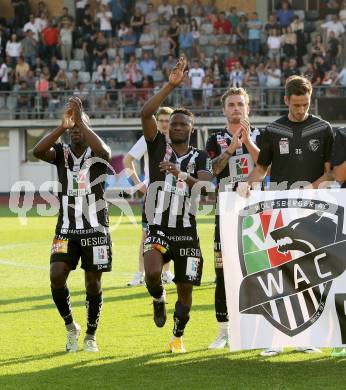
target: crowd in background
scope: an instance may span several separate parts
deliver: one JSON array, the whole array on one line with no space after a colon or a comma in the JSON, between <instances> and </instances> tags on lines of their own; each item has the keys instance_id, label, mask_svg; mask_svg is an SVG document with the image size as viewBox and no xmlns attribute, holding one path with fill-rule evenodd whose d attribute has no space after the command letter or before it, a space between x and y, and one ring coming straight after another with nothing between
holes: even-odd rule
<instances>
[{"instance_id":1,"label":"crowd in background","mask_svg":"<svg viewBox=\"0 0 346 390\"><path fill-rule=\"evenodd\" d=\"M96 8L91 6L88 0L76 0L74 17L65 6L58 17L50 17L45 1L40 1L35 12L31 12L30 2L26 0L12 0L14 20L0 19L0 90L5 100L7 91L14 90L16 94L17 118L22 110L34 111L36 105L40 104L42 115L54 117L62 102L62 92L71 91L104 115L121 101L124 107L140 107L151 92L165 81L179 56L185 55L189 63L188 77L180 90L180 104L203 110L216 106L223 89L229 86L243 86L249 90L253 107L263 107L261 88L266 90L265 98L266 106L274 109L281 105L282 93L279 88L292 74L303 74L311 79L313 86L325 86L325 96L339 96L344 92L338 86L346 87L346 33L346 0L325 0L325 11L322 19L318 11L292 10L289 1L282 1L267 20L262 20L256 12L246 13L233 7L227 11L219 10L215 1L193 0L190 6L180 0L173 7L168 0L164 0L157 6L147 0L128 1L122 0L97 0ZM27 94L28 90L37 92L38 99L32 94Z\"/></svg>"}]
</instances>

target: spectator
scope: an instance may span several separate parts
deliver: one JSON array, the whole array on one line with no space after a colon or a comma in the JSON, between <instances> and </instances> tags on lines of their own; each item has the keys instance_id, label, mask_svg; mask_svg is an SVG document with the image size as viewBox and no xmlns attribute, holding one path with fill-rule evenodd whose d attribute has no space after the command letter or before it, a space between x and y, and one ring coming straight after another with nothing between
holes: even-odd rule
<instances>
[{"instance_id":1,"label":"spectator","mask_svg":"<svg viewBox=\"0 0 346 390\"><path fill-rule=\"evenodd\" d=\"M179 43L180 57L183 53L188 59L191 58L191 57L193 45L193 38L192 34L187 25L182 25L180 29L179 38Z\"/></svg>"},{"instance_id":2,"label":"spectator","mask_svg":"<svg viewBox=\"0 0 346 390\"><path fill-rule=\"evenodd\" d=\"M95 18L97 22L98 22L100 27L99 28L100 30L107 39L110 39L112 36L112 26L111 22L112 18L112 13L111 13L106 5L100 4L99 6L99 10L96 15Z\"/></svg>"},{"instance_id":3,"label":"spectator","mask_svg":"<svg viewBox=\"0 0 346 390\"><path fill-rule=\"evenodd\" d=\"M33 34L31 30L27 30L24 38L21 42L22 52L26 63L27 62L30 66L34 65L37 52L37 41L33 38Z\"/></svg>"},{"instance_id":4,"label":"spectator","mask_svg":"<svg viewBox=\"0 0 346 390\"><path fill-rule=\"evenodd\" d=\"M108 5L110 9L112 16L111 22L112 28L112 35L116 37L116 32L119 27L124 20L126 12L126 2L123 0L110 0L109 4Z\"/></svg>"},{"instance_id":5,"label":"spectator","mask_svg":"<svg viewBox=\"0 0 346 390\"><path fill-rule=\"evenodd\" d=\"M162 65L162 70L164 74L166 80L168 80L169 75L171 71L175 65L176 64L176 60L172 54L171 53L168 57L167 61L165 61Z\"/></svg>"},{"instance_id":6,"label":"spectator","mask_svg":"<svg viewBox=\"0 0 346 390\"><path fill-rule=\"evenodd\" d=\"M154 6L152 2L148 3L148 9L146 14L145 15L145 24L150 26L150 29L151 33L155 35L155 40L158 40L159 36L159 30L158 26L159 22L159 16L157 10L154 9Z\"/></svg>"},{"instance_id":7,"label":"spectator","mask_svg":"<svg viewBox=\"0 0 346 390\"><path fill-rule=\"evenodd\" d=\"M130 79L126 79L125 85L122 89L122 94L124 109L125 116L131 116L135 113L135 109L137 112L137 90L136 86L132 83Z\"/></svg>"},{"instance_id":8,"label":"spectator","mask_svg":"<svg viewBox=\"0 0 346 390\"><path fill-rule=\"evenodd\" d=\"M96 42L98 34L95 30L90 37L89 35L84 41L83 44L84 61L85 65L85 70L90 73L90 78L92 77L94 61L94 55L96 48Z\"/></svg>"},{"instance_id":9,"label":"spectator","mask_svg":"<svg viewBox=\"0 0 346 390\"><path fill-rule=\"evenodd\" d=\"M67 61L68 62L71 60L73 35L73 30L74 28L70 21L67 18L62 20L61 25L62 26L60 30L59 37L60 48L62 59Z\"/></svg>"},{"instance_id":10,"label":"spectator","mask_svg":"<svg viewBox=\"0 0 346 390\"><path fill-rule=\"evenodd\" d=\"M207 16L210 15L217 15L218 11L218 9L215 3L215 0L210 0L212 1L207 1L203 7L203 15ZM231 19L230 21L232 22ZM234 6L233 8L235 8Z\"/></svg>"},{"instance_id":11,"label":"spectator","mask_svg":"<svg viewBox=\"0 0 346 390\"><path fill-rule=\"evenodd\" d=\"M244 72L239 63L234 63L236 64L232 65L232 69L229 75L229 86L238 88L242 87L243 83L244 76Z\"/></svg>"},{"instance_id":12,"label":"spectator","mask_svg":"<svg viewBox=\"0 0 346 390\"><path fill-rule=\"evenodd\" d=\"M135 8L139 8L140 11L142 15L146 15L147 11L148 11L148 7L147 0L136 0L134 9Z\"/></svg>"},{"instance_id":13,"label":"spectator","mask_svg":"<svg viewBox=\"0 0 346 390\"><path fill-rule=\"evenodd\" d=\"M233 65L237 64L241 65L241 61L239 57L235 55L235 52L231 49L229 49L228 56L226 60L225 59L225 64L227 72L229 73L232 71Z\"/></svg>"},{"instance_id":14,"label":"spectator","mask_svg":"<svg viewBox=\"0 0 346 390\"><path fill-rule=\"evenodd\" d=\"M321 84L321 79L320 75L315 66L312 62L307 63L307 67L304 73L304 76L309 79L312 85L313 86L317 86Z\"/></svg>"},{"instance_id":15,"label":"spectator","mask_svg":"<svg viewBox=\"0 0 346 390\"><path fill-rule=\"evenodd\" d=\"M317 34L313 43L310 51L311 55L311 61L313 62L316 57L319 56L325 57L326 53L326 51L325 47L323 43L322 36L319 34Z\"/></svg>"},{"instance_id":16,"label":"spectator","mask_svg":"<svg viewBox=\"0 0 346 390\"><path fill-rule=\"evenodd\" d=\"M245 15L241 15L243 16L240 16L239 23L236 31L237 39L237 46L239 50L243 50L246 49L248 42L248 28L247 19Z\"/></svg>"},{"instance_id":17,"label":"spectator","mask_svg":"<svg viewBox=\"0 0 346 390\"><path fill-rule=\"evenodd\" d=\"M117 37L119 41L120 41L123 36L124 35L128 33L128 27L124 21L121 21L119 27L118 31L117 32Z\"/></svg>"},{"instance_id":18,"label":"spectator","mask_svg":"<svg viewBox=\"0 0 346 390\"><path fill-rule=\"evenodd\" d=\"M61 99L62 95L60 90L54 80L51 80L49 84L49 92L48 113L48 117L51 119L56 118L57 110L60 108L61 104Z\"/></svg>"},{"instance_id":19,"label":"spectator","mask_svg":"<svg viewBox=\"0 0 346 390\"><path fill-rule=\"evenodd\" d=\"M6 46L7 40L6 35L4 30L1 25L0 28L0 59L5 57L6 55Z\"/></svg>"},{"instance_id":20,"label":"spectator","mask_svg":"<svg viewBox=\"0 0 346 390\"><path fill-rule=\"evenodd\" d=\"M162 4L160 4L157 10L159 16L159 20L160 24L165 24L169 23L170 20L174 13L173 11L173 7L170 5L168 0L162 0Z\"/></svg>"},{"instance_id":21,"label":"spectator","mask_svg":"<svg viewBox=\"0 0 346 390\"><path fill-rule=\"evenodd\" d=\"M118 87L121 88L125 85L126 76L125 71L125 65L120 56L118 55L117 54L112 65L112 72L111 79L115 79Z\"/></svg>"},{"instance_id":22,"label":"spectator","mask_svg":"<svg viewBox=\"0 0 346 390\"><path fill-rule=\"evenodd\" d=\"M300 20L299 16L295 14L293 21L290 26L292 30L296 35L296 51L297 63L299 67L303 66L303 56L307 54L307 45L306 38L304 32L304 24L302 20Z\"/></svg>"},{"instance_id":23,"label":"spectator","mask_svg":"<svg viewBox=\"0 0 346 390\"><path fill-rule=\"evenodd\" d=\"M11 0L12 6L13 6L14 16L14 27L17 29L21 29L27 21L29 19L28 16L30 12L30 5L28 0Z\"/></svg>"},{"instance_id":24,"label":"spectator","mask_svg":"<svg viewBox=\"0 0 346 390\"><path fill-rule=\"evenodd\" d=\"M29 91L33 92L35 89L36 78L33 71L30 69L27 74L27 76L25 80L27 84L28 88L28 92ZM32 108L34 106L34 102L35 98L34 94L31 94Z\"/></svg>"},{"instance_id":25,"label":"spectator","mask_svg":"<svg viewBox=\"0 0 346 390\"><path fill-rule=\"evenodd\" d=\"M106 57L105 56L102 60L101 64L97 66L97 79L101 80L101 81L103 84L104 85L110 81L112 73L112 69L113 70L111 65L109 65Z\"/></svg>"},{"instance_id":26,"label":"spectator","mask_svg":"<svg viewBox=\"0 0 346 390\"><path fill-rule=\"evenodd\" d=\"M34 73L35 77L39 78L44 67L44 63L42 61L41 57L37 56L35 59L35 63L32 67L32 69Z\"/></svg>"},{"instance_id":27,"label":"spectator","mask_svg":"<svg viewBox=\"0 0 346 390\"><path fill-rule=\"evenodd\" d=\"M342 86L345 87L346 87L346 63L343 68L340 72L337 77L336 82L337 83Z\"/></svg>"},{"instance_id":28,"label":"spectator","mask_svg":"<svg viewBox=\"0 0 346 390\"><path fill-rule=\"evenodd\" d=\"M144 24L145 22L144 17L141 13L139 8L136 8L130 20L130 25L132 28L136 38L136 44L138 43L141 35L143 31Z\"/></svg>"},{"instance_id":29,"label":"spectator","mask_svg":"<svg viewBox=\"0 0 346 390\"><path fill-rule=\"evenodd\" d=\"M155 54L154 53L155 43L155 39L154 34L151 33L149 25L145 25L144 28L143 32L140 37L139 40L139 46L140 46L142 50L142 55L145 51L151 55Z\"/></svg>"},{"instance_id":30,"label":"spectator","mask_svg":"<svg viewBox=\"0 0 346 390\"><path fill-rule=\"evenodd\" d=\"M332 31L335 33L335 37L338 38L343 34L345 33L345 28L343 24L339 19L338 15L333 14L330 21L326 22L321 25L321 28L325 30L327 36L330 36L330 32Z\"/></svg>"},{"instance_id":31,"label":"spectator","mask_svg":"<svg viewBox=\"0 0 346 390\"><path fill-rule=\"evenodd\" d=\"M259 79L259 84L261 88L266 87L267 83L267 76L266 72L265 65L263 62L260 62L256 68L256 71L258 75Z\"/></svg>"},{"instance_id":32,"label":"spectator","mask_svg":"<svg viewBox=\"0 0 346 390\"><path fill-rule=\"evenodd\" d=\"M341 65L341 61L342 55L341 57L342 51L342 47L340 41L335 36L335 35L334 31L330 31L329 37L327 43L327 53L326 60L328 61L329 65L335 65L339 66Z\"/></svg>"},{"instance_id":33,"label":"spectator","mask_svg":"<svg viewBox=\"0 0 346 390\"><path fill-rule=\"evenodd\" d=\"M270 14L269 17L268 21L265 25L264 27L264 31L268 37L270 35L271 31L272 30L274 29L278 31L278 35L277 33L278 36L280 31L281 33L281 28L282 28L280 24L277 20L277 18L276 14Z\"/></svg>"},{"instance_id":34,"label":"spectator","mask_svg":"<svg viewBox=\"0 0 346 390\"><path fill-rule=\"evenodd\" d=\"M176 6L174 8L174 13L177 17L179 23L184 24L188 22L188 20L189 14L190 14L188 5L184 4L184 0L178 0L178 2Z\"/></svg>"},{"instance_id":35,"label":"spectator","mask_svg":"<svg viewBox=\"0 0 346 390\"><path fill-rule=\"evenodd\" d=\"M326 3L326 10L325 8L326 20L328 21L332 20L333 16L339 14L339 5L337 1L335 0L328 0Z\"/></svg>"},{"instance_id":36,"label":"spectator","mask_svg":"<svg viewBox=\"0 0 346 390\"><path fill-rule=\"evenodd\" d=\"M74 20L73 16L69 13L69 11L67 7L63 7L62 11L62 15L58 17L58 25L60 28L63 24L63 22L68 21L72 24L74 24Z\"/></svg>"},{"instance_id":37,"label":"spectator","mask_svg":"<svg viewBox=\"0 0 346 390\"><path fill-rule=\"evenodd\" d=\"M39 39L39 32L40 32L35 21L35 18L33 13L32 12L29 16L29 21L26 23L25 24L23 28L23 31L26 32L29 30L31 30L33 34L33 37L37 43Z\"/></svg>"},{"instance_id":38,"label":"spectator","mask_svg":"<svg viewBox=\"0 0 346 390\"><path fill-rule=\"evenodd\" d=\"M293 20L294 14L293 10L291 8L290 10L290 5L288 1L282 1L281 5L281 9L279 9L276 13L277 19L283 29L289 26Z\"/></svg>"},{"instance_id":39,"label":"spectator","mask_svg":"<svg viewBox=\"0 0 346 390\"><path fill-rule=\"evenodd\" d=\"M113 115L116 110L119 103L119 93L117 89L119 89L119 87L117 83L117 80L113 78L110 78L109 88L106 95L107 107L110 108Z\"/></svg>"},{"instance_id":40,"label":"spectator","mask_svg":"<svg viewBox=\"0 0 346 390\"><path fill-rule=\"evenodd\" d=\"M148 77L143 77L142 85L141 86L138 90L137 94L138 100L137 105L138 103L138 107L142 107L147 100L149 99L152 94L152 84L149 79Z\"/></svg>"},{"instance_id":41,"label":"spectator","mask_svg":"<svg viewBox=\"0 0 346 390\"><path fill-rule=\"evenodd\" d=\"M224 32L222 27L220 27L214 34L213 38L211 39L211 43L212 45L215 49L215 54L218 54L222 60L225 60L227 56L228 52L228 48L230 44L230 35Z\"/></svg>"},{"instance_id":42,"label":"spectator","mask_svg":"<svg viewBox=\"0 0 346 390\"><path fill-rule=\"evenodd\" d=\"M81 80L80 81L79 71L77 69L73 69L69 78L69 88L70 90L74 90L78 84Z\"/></svg>"},{"instance_id":43,"label":"spectator","mask_svg":"<svg viewBox=\"0 0 346 390\"><path fill-rule=\"evenodd\" d=\"M132 55L129 60L125 67L126 77L126 79L131 81L131 84L136 85L134 86L139 87L141 84L142 79L142 75L140 67L135 56L133 55Z\"/></svg>"},{"instance_id":44,"label":"spectator","mask_svg":"<svg viewBox=\"0 0 346 390\"><path fill-rule=\"evenodd\" d=\"M11 70L7 65L10 60L7 56L6 59L0 59L1 63L0 68L0 90L2 97L4 91L8 91L10 90L10 86L9 82L10 78Z\"/></svg>"},{"instance_id":45,"label":"spectator","mask_svg":"<svg viewBox=\"0 0 346 390\"><path fill-rule=\"evenodd\" d=\"M143 57L139 64L139 65L142 75L148 79L151 85L153 85L153 75L154 71L156 68L156 62L152 59L150 54L147 52L143 52Z\"/></svg>"},{"instance_id":46,"label":"spectator","mask_svg":"<svg viewBox=\"0 0 346 390\"><path fill-rule=\"evenodd\" d=\"M42 31L46 26L47 28L48 22L48 18L46 13L42 11L40 11L35 19L35 25L37 30L40 35Z\"/></svg>"},{"instance_id":47,"label":"spectator","mask_svg":"<svg viewBox=\"0 0 346 390\"><path fill-rule=\"evenodd\" d=\"M66 72L64 69L60 69L57 74L54 78L53 80L54 80L57 86L60 90L69 90L70 88L70 81L66 74Z\"/></svg>"},{"instance_id":48,"label":"spectator","mask_svg":"<svg viewBox=\"0 0 346 390\"><path fill-rule=\"evenodd\" d=\"M158 53L160 60L160 65L162 66L165 61L167 61L168 57L171 52L172 51L170 50L175 51L176 45L174 41L169 37L168 33L168 29L163 29L160 37L158 41Z\"/></svg>"},{"instance_id":49,"label":"spectator","mask_svg":"<svg viewBox=\"0 0 346 390\"><path fill-rule=\"evenodd\" d=\"M281 41L281 37L278 36L278 31L277 29L273 29L269 31L269 36L267 40L268 54L269 59L274 60L278 64L276 65L280 65L280 57Z\"/></svg>"},{"instance_id":50,"label":"spectator","mask_svg":"<svg viewBox=\"0 0 346 390\"><path fill-rule=\"evenodd\" d=\"M297 62L295 58L290 58L288 62L288 66L287 70L284 71L283 76L284 78L283 85L287 79L291 76L296 75L300 75L300 71L298 67L297 66Z\"/></svg>"},{"instance_id":51,"label":"spectator","mask_svg":"<svg viewBox=\"0 0 346 390\"><path fill-rule=\"evenodd\" d=\"M220 58L218 54L214 54L213 57L211 64L210 63L211 76L214 80L218 79L223 80L225 80L226 76L225 71L225 62Z\"/></svg>"},{"instance_id":52,"label":"spectator","mask_svg":"<svg viewBox=\"0 0 346 390\"><path fill-rule=\"evenodd\" d=\"M297 39L296 35L293 31L292 33L292 29L289 25L288 27L284 28L284 33L281 38L283 51L285 57L288 58L295 57L296 53L296 47Z\"/></svg>"},{"instance_id":53,"label":"spectator","mask_svg":"<svg viewBox=\"0 0 346 390\"><path fill-rule=\"evenodd\" d=\"M213 99L213 88L214 86L212 81L210 75L206 74L203 81L202 86L202 95L203 105L203 109L207 110L211 108L212 107Z\"/></svg>"},{"instance_id":54,"label":"spectator","mask_svg":"<svg viewBox=\"0 0 346 390\"><path fill-rule=\"evenodd\" d=\"M98 79L96 79L94 84L92 87L91 91L93 99L93 111L97 112L101 110L101 116L103 116L105 109L106 111L107 101L107 94L106 87L102 84L102 80Z\"/></svg>"},{"instance_id":55,"label":"spectator","mask_svg":"<svg viewBox=\"0 0 346 390\"><path fill-rule=\"evenodd\" d=\"M244 75L243 84L247 91L251 99L251 107L254 109L259 106L260 102L260 94L259 90L260 84L260 79L256 68L256 64L255 63L251 63L248 70L246 71Z\"/></svg>"},{"instance_id":56,"label":"spectator","mask_svg":"<svg viewBox=\"0 0 346 390\"><path fill-rule=\"evenodd\" d=\"M12 33L11 38L6 44L6 55L10 57L11 59L11 63L15 66L17 62L19 56L21 55L22 47L20 42L17 42L17 35Z\"/></svg>"},{"instance_id":57,"label":"spectator","mask_svg":"<svg viewBox=\"0 0 346 390\"><path fill-rule=\"evenodd\" d=\"M27 114L28 119L31 119L31 113L32 107L31 102L32 102L30 94L28 91L28 85L26 81L22 79L19 83L19 89L17 90L16 97L16 110L15 119L20 119L23 111Z\"/></svg>"},{"instance_id":58,"label":"spectator","mask_svg":"<svg viewBox=\"0 0 346 390\"><path fill-rule=\"evenodd\" d=\"M59 72L60 68L60 67L57 61L57 57L55 56L53 56L50 63L49 68L49 72L51 79L54 79L58 72Z\"/></svg>"},{"instance_id":59,"label":"spectator","mask_svg":"<svg viewBox=\"0 0 346 390\"><path fill-rule=\"evenodd\" d=\"M108 47L106 38L102 32L98 32L97 37L95 42L94 55L95 62L97 66L101 63L103 58L106 57L107 57L107 47Z\"/></svg>"},{"instance_id":60,"label":"spectator","mask_svg":"<svg viewBox=\"0 0 346 390\"><path fill-rule=\"evenodd\" d=\"M333 64L328 72L326 72L321 84L326 87L325 93L327 97L334 97L339 95L339 92L338 88L334 88L337 82L338 75L338 71L337 68L335 64Z\"/></svg>"},{"instance_id":61,"label":"spectator","mask_svg":"<svg viewBox=\"0 0 346 390\"><path fill-rule=\"evenodd\" d=\"M77 96L82 100L83 106L86 109L90 108L89 107L90 92L86 87L84 83L80 82L79 82L76 87L73 93L74 96Z\"/></svg>"},{"instance_id":62,"label":"spectator","mask_svg":"<svg viewBox=\"0 0 346 390\"><path fill-rule=\"evenodd\" d=\"M25 62L24 57L19 55L17 64L15 68L15 78L18 83L21 80L25 79L30 68L29 64Z\"/></svg>"},{"instance_id":63,"label":"spectator","mask_svg":"<svg viewBox=\"0 0 346 390\"><path fill-rule=\"evenodd\" d=\"M120 42L123 49L125 63L129 62L130 57L135 54L136 42L136 36L134 32L133 31L132 27L128 27L128 33L123 35Z\"/></svg>"},{"instance_id":64,"label":"spectator","mask_svg":"<svg viewBox=\"0 0 346 390\"><path fill-rule=\"evenodd\" d=\"M177 21L177 18L174 16L171 17L168 30L168 34L171 39L175 42L175 45L174 56L178 58L180 50L179 46L179 42L180 26Z\"/></svg>"},{"instance_id":65,"label":"spectator","mask_svg":"<svg viewBox=\"0 0 346 390\"><path fill-rule=\"evenodd\" d=\"M339 13L339 18L342 23L343 23L344 27L346 27L346 0L344 0L341 5Z\"/></svg>"},{"instance_id":66,"label":"spectator","mask_svg":"<svg viewBox=\"0 0 346 390\"><path fill-rule=\"evenodd\" d=\"M230 11L227 17L232 27L232 31L235 32L239 24L240 20L237 12L237 8L235 6L231 6L233 7L230 7Z\"/></svg>"},{"instance_id":67,"label":"spectator","mask_svg":"<svg viewBox=\"0 0 346 390\"><path fill-rule=\"evenodd\" d=\"M91 6L88 4L89 0L76 0L75 3L76 9L75 7L76 13L76 26L77 28L81 28L83 27L83 23L84 13L87 6Z\"/></svg>"},{"instance_id":68,"label":"spectator","mask_svg":"<svg viewBox=\"0 0 346 390\"><path fill-rule=\"evenodd\" d=\"M200 107L202 104L202 85L205 74L204 70L200 65L198 61L194 61L193 63L193 67L189 70L188 74L192 91L192 95L193 103L196 107Z\"/></svg>"},{"instance_id":69,"label":"spectator","mask_svg":"<svg viewBox=\"0 0 346 390\"><path fill-rule=\"evenodd\" d=\"M324 57L320 56L317 56L314 61L314 65L319 74L320 80L322 81L325 75L325 74L329 69L325 61Z\"/></svg>"},{"instance_id":70,"label":"spectator","mask_svg":"<svg viewBox=\"0 0 346 390\"><path fill-rule=\"evenodd\" d=\"M36 81L35 89L38 94L38 99L39 97L37 110L38 112L38 116L41 120L44 116L44 111L47 109L49 100L49 74L46 74L42 72L40 76L39 80Z\"/></svg>"},{"instance_id":71,"label":"spectator","mask_svg":"<svg viewBox=\"0 0 346 390\"><path fill-rule=\"evenodd\" d=\"M42 30L41 37L42 42L43 46L43 58L48 60L52 57L57 54L57 47L59 39L59 29L54 25L53 24L51 20L49 18L47 26Z\"/></svg>"},{"instance_id":72,"label":"spectator","mask_svg":"<svg viewBox=\"0 0 346 390\"><path fill-rule=\"evenodd\" d=\"M232 27L231 22L227 19L224 11L220 11L222 12L219 12L218 16L215 22L213 23L214 33L217 33L221 27L226 35L231 35L232 31Z\"/></svg>"},{"instance_id":73,"label":"spectator","mask_svg":"<svg viewBox=\"0 0 346 390\"><path fill-rule=\"evenodd\" d=\"M253 12L251 15L250 19L247 24L248 26L248 37L249 51L250 55L254 56L255 57L259 57L260 49L261 38L262 22L258 17L258 16L257 12Z\"/></svg>"},{"instance_id":74,"label":"spectator","mask_svg":"<svg viewBox=\"0 0 346 390\"><path fill-rule=\"evenodd\" d=\"M199 15L203 16L204 8L201 0L192 0L191 6L190 9L190 13L191 17L195 17Z\"/></svg>"},{"instance_id":75,"label":"spectator","mask_svg":"<svg viewBox=\"0 0 346 390\"><path fill-rule=\"evenodd\" d=\"M198 24L196 18L192 18L190 24L190 32L191 30L193 40L192 55L195 59L196 58L199 56L200 49L199 51L199 42L200 34Z\"/></svg>"},{"instance_id":76,"label":"spectator","mask_svg":"<svg viewBox=\"0 0 346 390\"><path fill-rule=\"evenodd\" d=\"M266 83L268 100L267 101L267 106L274 109L271 112L272 115L278 115L278 109L281 103L281 92L279 87L281 86L281 70L277 65L275 61L271 60L265 67L266 75Z\"/></svg>"},{"instance_id":77,"label":"spectator","mask_svg":"<svg viewBox=\"0 0 346 390\"><path fill-rule=\"evenodd\" d=\"M87 4L84 10L82 22L82 31L83 39L89 39L93 33L93 21L94 19L91 13L90 5L88 4Z\"/></svg>"},{"instance_id":78,"label":"spectator","mask_svg":"<svg viewBox=\"0 0 346 390\"><path fill-rule=\"evenodd\" d=\"M298 15L294 15L293 20L290 26L291 26L293 32L297 33L299 31L304 31L304 22L300 19Z\"/></svg>"}]
</instances>

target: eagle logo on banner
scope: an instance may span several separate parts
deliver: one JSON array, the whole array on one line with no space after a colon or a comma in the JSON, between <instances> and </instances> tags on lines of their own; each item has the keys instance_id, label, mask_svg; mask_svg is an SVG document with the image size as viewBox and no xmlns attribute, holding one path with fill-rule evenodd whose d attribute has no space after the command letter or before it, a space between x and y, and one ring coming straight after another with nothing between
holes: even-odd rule
<instances>
[{"instance_id":1,"label":"eagle logo on banner","mask_svg":"<svg viewBox=\"0 0 346 390\"><path fill-rule=\"evenodd\" d=\"M249 314L261 314L274 326L288 336L295 336L306 329L318 320L324 310L326 299L334 279L341 275L346 268L346 235L342 234L344 207L324 202L307 199L278 199L256 203L245 208L239 213L238 230L238 243L240 263L243 277L239 293L239 312Z\"/></svg>"}]
</instances>

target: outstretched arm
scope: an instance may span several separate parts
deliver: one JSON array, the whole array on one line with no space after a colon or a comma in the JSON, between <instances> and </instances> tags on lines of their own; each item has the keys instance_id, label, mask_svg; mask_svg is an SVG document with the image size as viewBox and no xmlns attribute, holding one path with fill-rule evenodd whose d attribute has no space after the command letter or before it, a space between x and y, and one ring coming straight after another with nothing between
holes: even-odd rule
<instances>
[{"instance_id":1,"label":"outstretched arm","mask_svg":"<svg viewBox=\"0 0 346 390\"><path fill-rule=\"evenodd\" d=\"M151 141L154 139L157 133L157 125L156 120L154 115L160 105L175 88L180 85L183 80L185 76L186 61L182 56L172 70L169 76L169 81L154 95L146 102L142 108L141 113L141 118L144 135L146 140Z\"/></svg>"}]
</instances>

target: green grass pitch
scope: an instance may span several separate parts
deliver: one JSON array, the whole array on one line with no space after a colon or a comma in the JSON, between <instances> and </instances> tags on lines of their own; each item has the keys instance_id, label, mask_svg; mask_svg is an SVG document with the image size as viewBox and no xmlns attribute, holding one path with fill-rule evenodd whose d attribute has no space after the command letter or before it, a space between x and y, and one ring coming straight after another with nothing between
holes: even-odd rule
<instances>
[{"instance_id":1,"label":"green grass pitch","mask_svg":"<svg viewBox=\"0 0 346 390\"><path fill-rule=\"evenodd\" d=\"M188 353L179 356L167 353L166 348L172 332L172 316L176 298L174 286L168 286L168 318L165 328L157 329L153 323L151 300L144 287L128 288L125 283L130 280L137 267L138 244L140 236L140 216L137 208L136 213L137 226L113 211L110 221L113 228L113 272L103 275L104 306L97 335L100 352L96 354L88 354L81 351L74 354L64 353L65 333L63 324L52 302L49 285L49 255L56 217L38 217L33 214L25 222L11 216L6 209L1 209L0 216L0 389L198 389L202 388L217 389L300 389L345 388L346 370L346 359L333 359L329 357L330 350L325 350L322 355L310 355L296 353L291 350L277 357L266 359L259 356L257 351L231 353L227 350L219 351L210 351L206 348L216 335L217 328L213 306L214 287L213 256L213 218L209 216L199 217L199 231L205 262L202 285L194 290L191 318L186 330L184 340ZM85 331L84 283L82 270L72 272L69 279L74 317Z\"/></svg>"}]
</instances>

